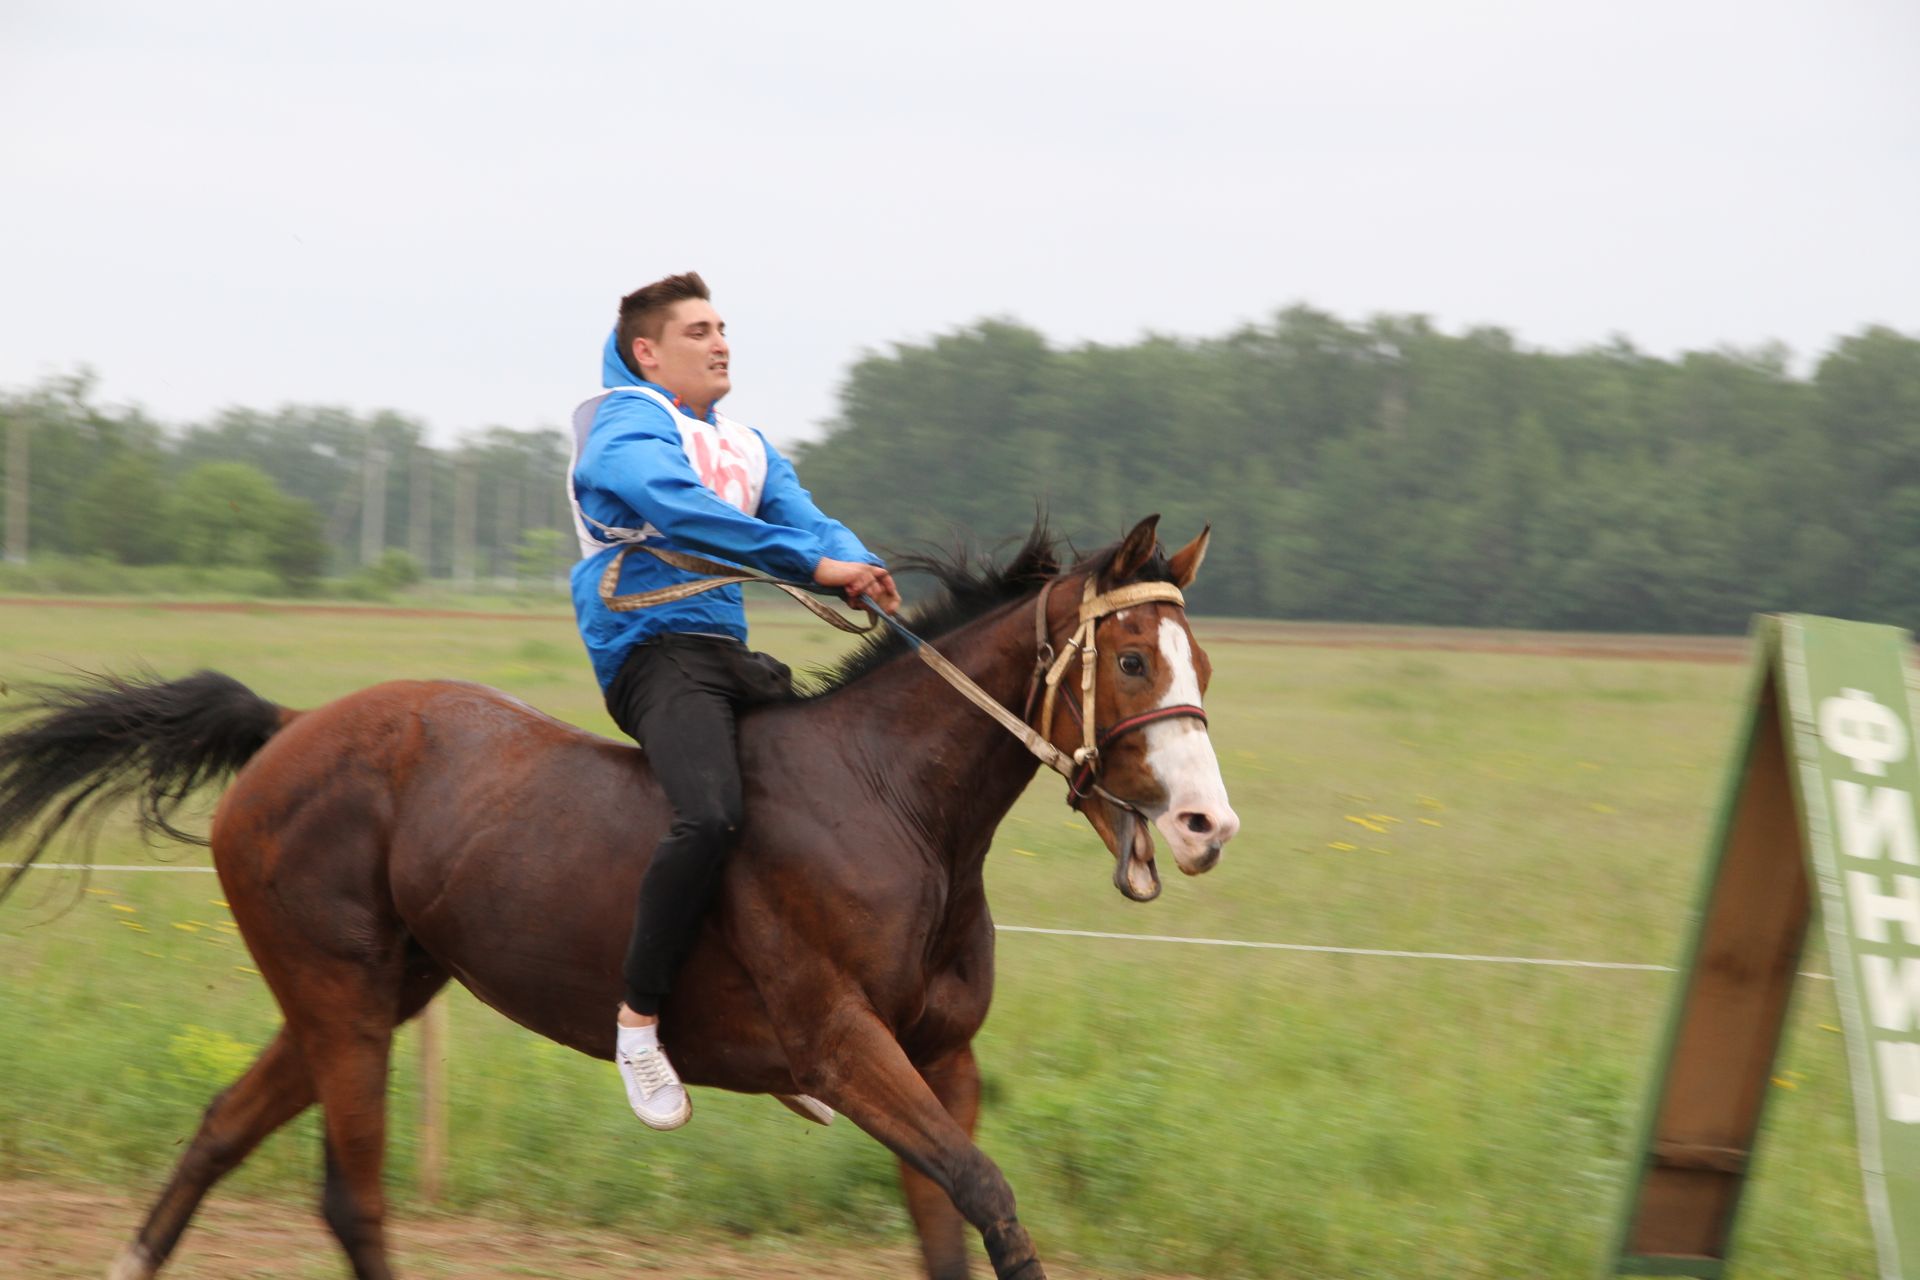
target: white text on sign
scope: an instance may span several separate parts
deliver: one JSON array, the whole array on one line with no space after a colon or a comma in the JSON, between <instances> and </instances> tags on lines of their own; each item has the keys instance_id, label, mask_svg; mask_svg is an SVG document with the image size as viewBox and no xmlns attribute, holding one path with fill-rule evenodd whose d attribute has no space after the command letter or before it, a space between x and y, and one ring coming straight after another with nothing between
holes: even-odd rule
<instances>
[{"instance_id":1,"label":"white text on sign","mask_svg":"<svg viewBox=\"0 0 1920 1280\"><path fill-rule=\"evenodd\" d=\"M1920 866L1920 843L1912 796L1905 788L1835 779L1830 791L1840 850L1847 859L1875 865L1873 871L1848 867L1843 871L1851 932L1857 944L1886 949L1890 953L1861 953L1860 966L1866 1004L1876 1034L1874 1044L1886 1117L1897 1123L1920 1123L1920 900L1920 876L1895 872L1895 866ZM1888 766L1906 758L1911 738L1900 716L1864 691L1850 688L1821 702L1818 719L1821 739L1865 778L1885 778Z\"/></svg>"}]
</instances>

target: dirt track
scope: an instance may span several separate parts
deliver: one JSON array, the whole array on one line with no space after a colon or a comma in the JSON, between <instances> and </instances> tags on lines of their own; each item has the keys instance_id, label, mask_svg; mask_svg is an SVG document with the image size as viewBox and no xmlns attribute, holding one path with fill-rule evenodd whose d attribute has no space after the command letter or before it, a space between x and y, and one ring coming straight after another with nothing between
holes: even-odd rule
<instances>
[{"instance_id":1,"label":"dirt track","mask_svg":"<svg viewBox=\"0 0 1920 1280\"><path fill-rule=\"evenodd\" d=\"M907 1245L853 1250L781 1239L735 1243L640 1237L553 1225L507 1224L472 1218L395 1213L390 1219L389 1239L397 1271L411 1280L526 1280L604 1280L608 1275L696 1280L809 1280L816 1277L874 1280L920 1276L918 1253ZM100 1279L137 1226L146 1204L124 1194L27 1181L0 1182L0 1275L12 1280ZM335 1280L345 1272L344 1258L310 1206L232 1199L215 1191L203 1207L161 1276L166 1280ZM1092 1280L1094 1273L1049 1262L1049 1274L1058 1280Z\"/></svg>"}]
</instances>

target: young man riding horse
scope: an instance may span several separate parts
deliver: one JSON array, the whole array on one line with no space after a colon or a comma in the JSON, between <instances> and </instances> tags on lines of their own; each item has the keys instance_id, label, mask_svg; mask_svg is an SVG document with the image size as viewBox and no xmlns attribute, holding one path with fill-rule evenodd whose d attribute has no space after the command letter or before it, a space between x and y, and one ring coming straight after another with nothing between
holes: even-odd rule
<instances>
[{"instance_id":1,"label":"young man riding horse","mask_svg":"<svg viewBox=\"0 0 1920 1280\"><path fill-rule=\"evenodd\" d=\"M847 530L820 515L766 442L711 409L728 386L726 341L697 278L672 302L644 290L607 351L607 391L576 414L577 509L589 556L575 582L583 630L616 717L647 744L643 755L542 715L518 700L467 682L394 680L305 711L278 705L222 674L82 681L21 698L28 721L0 737L0 844L24 844L2 899L69 821L138 795L143 830L179 836L171 816L205 784L233 774L208 836L221 894L285 1021L244 1074L216 1096L112 1274L113 1280L152 1280L212 1186L277 1129L316 1103L322 1111L323 1214L360 1280L393 1280L385 1229L386 1096L394 1033L452 979L524 1027L587 1055L609 1056L604 1010L626 990L629 1023L645 1025L670 980L672 1069L644 1034L616 1033L642 1116L685 1119L674 1068L694 1083L752 1093L818 1096L894 1153L931 1280L963 1280L977 1238L998 1280L1044 1280L1046 1272L1002 1172L974 1140L982 1086L972 1046L993 997L996 940L982 872L996 830L1044 762L1113 856L1113 884L1136 902L1159 894L1155 830L1186 874L1209 872L1238 830L1200 706L1211 670L1184 613L1210 535L1165 554L1150 515L1113 546L1066 563L1042 526L1007 565L927 564L944 589L910 623L867 644L812 696L733 711L785 686L777 666L746 652L736 596L641 610L615 588L678 582L648 547L677 544L894 603L892 582ZM705 902L735 826L749 837L725 863L726 893L704 928L695 905L655 894L655 880ZM691 962L673 974L679 937L692 938ZM754 781L742 794L735 742ZM637 523L649 541L615 549Z\"/></svg>"},{"instance_id":2,"label":"young man riding horse","mask_svg":"<svg viewBox=\"0 0 1920 1280\"><path fill-rule=\"evenodd\" d=\"M658 1010L703 922L740 823L743 804L735 721L738 708L788 696L791 676L784 664L748 649L739 589L733 586L622 613L609 608L599 588L610 561L631 543L610 535L640 530L651 547L715 557L772 576L841 590L852 603L864 594L892 613L900 600L887 568L845 526L818 511L789 464L759 432L720 415L714 406L731 388L727 331L698 273L670 276L625 296L603 355L603 391L574 411L575 458L570 486L582 556L571 577L578 624L613 720L642 746L675 815L642 880L624 972L626 994L617 1016L617 1062L635 1115L654 1129L674 1129L690 1118L690 1100L658 1040ZM699 577L652 555L629 555L616 571L618 592L648 592ZM809 1098L788 1104L822 1122L832 1114Z\"/></svg>"},{"instance_id":3,"label":"young man riding horse","mask_svg":"<svg viewBox=\"0 0 1920 1280\"><path fill-rule=\"evenodd\" d=\"M1185 618L1184 595L1205 556L1207 533L1167 556L1149 516L1114 546L1065 564L1041 528L1006 565L929 564L944 590L911 620L920 644L894 632L862 648L812 696L761 706L738 720L746 787L740 849L727 859L726 886L668 1000L675 1067L691 1082L743 1092L819 1097L895 1154L930 1280L965 1280L973 1238L983 1243L996 1280L1044 1280L1045 1271L1004 1175L974 1140L982 1083L972 1048L993 996L996 942L983 873L995 832L1044 761L1111 853L1114 885L1139 902L1158 894L1154 831L1187 875L1210 871L1238 830L1200 707L1211 669ZM208 1190L278 1128L313 1105L322 1109L323 1214L360 1280L391 1280L383 1175L393 1034L452 979L527 1029L593 1057L611 1056L604 1011L622 995L620 972L650 849L673 817L644 754L568 726L500 693L467 682L394 680L307 710L284 707L215 672L172 679L102 677L15 697L29 718L0 737L0 850L21 843L3 898L68 823L137 795L143 830L175 836L178 805L230 773L208 840L222 896L285 1021L251 1066L215 1098L112 1274L114 1280L150 1280L172 1253Z\"/></svg>"}]
</instances>

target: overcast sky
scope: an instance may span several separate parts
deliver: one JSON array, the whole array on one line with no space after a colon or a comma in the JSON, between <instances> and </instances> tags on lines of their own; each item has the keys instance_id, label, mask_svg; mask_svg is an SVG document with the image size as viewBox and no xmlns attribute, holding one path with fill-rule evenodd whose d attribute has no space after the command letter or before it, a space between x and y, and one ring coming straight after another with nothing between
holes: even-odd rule
<instances>
[{"instance_id":1,"label":"overcast sky","mask_svg":"<svg viewBox=\"0 0 1920 1280\"><path fill-rule=\"evenodd\" d=\"M1221 333L1298 300L1356 319L1377 311L1427 313L1442 325L1501 324L1529 345L1565 350L1623 333L1655 353L1781 339L1805 356L1869 322L1920 331L1920 5L1910 1L1576 3L1373 0L1293 4L815 3L811 4L239 3L6 2L0 16L0 388L91 364L109 402L136 402L174 423L230 406L300 402L395 408L430 422L439 438L483 425L554 426L598 384L599 351L619 294L671 270L701 269L735 338L733 415L791 442L831 416L838 382L859 354L994 316L1018 317L1062 343Z\"/></svg>"}]
</instances>

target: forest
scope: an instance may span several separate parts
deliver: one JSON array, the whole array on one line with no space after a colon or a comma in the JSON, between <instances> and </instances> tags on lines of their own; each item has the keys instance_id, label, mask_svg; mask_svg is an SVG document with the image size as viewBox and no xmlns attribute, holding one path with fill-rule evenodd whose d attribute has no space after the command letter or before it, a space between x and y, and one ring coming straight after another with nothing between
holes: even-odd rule
<instances>
[{"instance_id":1,"label":"forest","mask_svg":"<svg viewBox=\"0 0 1920 1280\"><path fill-rule=\"evenodd\" d=\"M1801 366L1783 347L1650 356L1624 340L1568 353L1527 348L1501 328L1448 334L1419 316L1381 316L1355 322L1299 305L1222 336L1062 346L1018 322L994 320L861 356L844 375L834 419L792 454L816 500L886 555L966 540L985 548L1025 533L1039 511L1084 549L1104 543L1148 511L1181 540L1208 522L1216 532L1194 608L1234 616L1524 628L1703 632L1738 630L1755 610L1797 610L1920 625L1920 338L1870 326ZM562 430L481 429L439 448L412 418L309 406L228 410L205 422L162 426L133 408L102 408L83 374L0 395L8 468L25 465L28 520L8 516L8 545L94 567L175 564L251 571L264 590L315 591L331 580L402 584L421 575L467 584L554 583L572 556L563 485L568 452ZM756 423L778 438L798 424Z\"/></svg>"}]
</instances>

